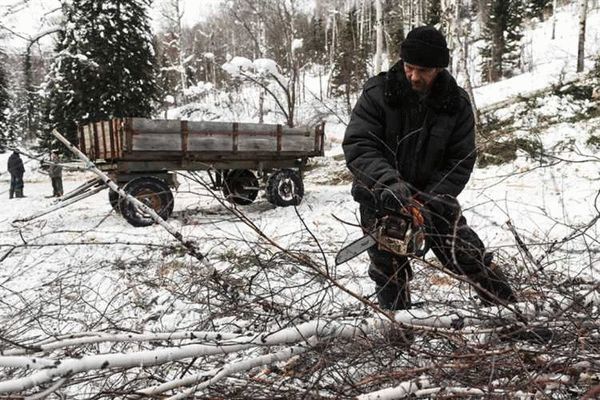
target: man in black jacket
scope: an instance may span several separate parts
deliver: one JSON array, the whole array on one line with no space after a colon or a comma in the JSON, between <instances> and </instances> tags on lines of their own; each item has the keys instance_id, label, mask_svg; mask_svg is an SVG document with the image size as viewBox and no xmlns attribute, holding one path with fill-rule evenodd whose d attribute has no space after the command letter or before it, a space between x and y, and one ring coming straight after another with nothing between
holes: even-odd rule
<instances>
[{"instance_id":1,"label":"man in black jacket","mask_svg":"<svg viewBox=\"0 0 600 400\"><path fill-rule=\"evenodd\" d=\"M7 168L11 176L11 180L9 192L9 198L12 199L14 195L15 197L20 198L24 197L23 192L24 182L23 184L24 167L23 162L18 152L14 151L8 159Z\"/></svg>"},{"instance_id":2,"label":"man in black jacket","mask_svg":"<svg viewBox=\"0 0 600 400\"><path fill-rule=\"evenodd\" d=\"M474 166L476 156L473 111L467 95L445 68L449 65L449 52L445 38L435 28L426 26L413 29L401 44L401 60L388 71L368 80L354 109L346 131L343 146L347 164L354 177L352 192L355 199L360 205L361 223L365 231L370 231L378 219L386 214L384 210L399 210L409 205L418 205L427 220L427 239L433 252L445 268L467 277L484 303L488 304L514 302L516 298L502 273L492 261L492 254L486 252L483 244L477 235L467 224L456 197L465 187ZM394 310L409 308L411 303L408 285L412 272L408 258L380 250L375 246L368 250L371 261L369 275L375 282L379 304L382 308Z\"/></svg>"}]
</instances>

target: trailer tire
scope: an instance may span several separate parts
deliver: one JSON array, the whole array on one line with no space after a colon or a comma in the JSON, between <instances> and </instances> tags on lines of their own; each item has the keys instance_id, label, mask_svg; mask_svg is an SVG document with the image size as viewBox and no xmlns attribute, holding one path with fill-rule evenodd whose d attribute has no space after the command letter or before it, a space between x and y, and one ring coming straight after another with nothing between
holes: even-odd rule
<instances>
[{"instance_id":1,"label":"trailer tire","mask_svg":"<svg viewBox=\"0 0 600 400\"><path fill-rule=\"evenodd\" d=\"M136 198L146 205L150 207L163 219L167 220L173 211L174 201L173 195L168 185L163 181L155 177L147 176L133 179L126 184L123 189L126 193ZM149 226L155 223L151 216L141 213L132 203L128 202L126 198L119 199L119 208L122 215L132 226L139 227Z\"/></svg>"},{"instance_id":2,"label":"trailer tire","mask_svg":"<svg viewBox=\"0 0 600 400\"><path fill-rule=\"evenodd\" d=\"M304 187L302 179L296 171L289 169L282 169L270 176L267 181L266 194L267 200L272 204L283 207L299 205L304 195Z\"/></svg>"},{"instance_id":3,"label":"trailer tire","mask_svg":"<svg viewBox=\"0 0 600 400\"><path fill-rule=\"evenodd\" d=\"M109 188L108 196L109 202L113 210L117 212L120 212L119 206L119 202L120 198L119 194L113 190Z\"/></svg>"},{"instance_id":4,"label":"trailer tire","mask_svg":"<svg viewBox=\"0 0 600 400\"><path fill-rule=\"evenodd\" d=\"M250 205L257 197L259 189L259 183L257 178L253 172L249 170L234 170L226 175L223 183L224 183L222 188L223 194L228 201L240 205Z\"/></svg>"}]
</instances>

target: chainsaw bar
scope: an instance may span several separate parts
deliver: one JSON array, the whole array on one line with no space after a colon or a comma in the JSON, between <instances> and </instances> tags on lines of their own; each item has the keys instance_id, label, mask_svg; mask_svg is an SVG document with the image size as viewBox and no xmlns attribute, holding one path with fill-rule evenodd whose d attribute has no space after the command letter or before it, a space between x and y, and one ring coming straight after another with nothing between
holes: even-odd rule
<instances>
[{"instance_id":1,"label":"chainsaw bar","mask_svg":"<svg viewBox=\"0 0 600 400\"><path fill-rule=\"evenodd\" d=\"M362 253L377 243L377 241L373 235L368 234L353 242L347 246L341 249L336 256L335 261L336 266L344 263L350 260L358 255Z\"/></svg>"}]
</instances>

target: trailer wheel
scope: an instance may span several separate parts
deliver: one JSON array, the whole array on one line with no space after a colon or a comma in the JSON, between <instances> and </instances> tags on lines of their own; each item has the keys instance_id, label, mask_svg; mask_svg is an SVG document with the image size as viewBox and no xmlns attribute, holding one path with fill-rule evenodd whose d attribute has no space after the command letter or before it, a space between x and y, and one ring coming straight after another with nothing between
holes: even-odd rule
<instances>
[{"instance_id":1,"label":"trailer wheel","mask_svg":"<svg viewBox=\"0 0 600 400\"><path fill-rule=\"evenodd\" d=\"M224 195L227 200L236 204L243 205L250 205L257 197L259 189L259 183L257 178L253 172L249 170L234 170L226 175L222 189Z\"/></svg>"},{"instance_id":2,"label":"trailer wheel","mask_svg":"<svg viewBox=\"0 0 600 400\"><path fill-rule=\"evenodd\" d=\"M118 193L113 190L109 188L108 196L109 202L114 211L119 212L119 203L120 197Z\"/></svg>"},{"instance_id":3,"label":"trailer wheel","mask_svg":"<svg viewBox=\"0 0 600 400\"><path fill-rule=\"evenodd\" d=\"M270 176L267 182L266 193L267 200L274 205L284 207L294 205L299 205L302 200L304 193L304 188L302 180L299 174L293 170L289 169L283 169Z\"/></svg>"},{"instance_id":4,"label":"trailer wheel","mask_svg":"<svg viewBox=\"0 0 600 400\"><path fill-rule=\"evenodd\" d=\"M172 193L168 185L163 181L154 177L139 177L128 182L123 189L127 194L131 195L152 209L166 221L169 217L173 210L174 201ZM135 206L124 198L119 200L119 207L122 215L132 226L139 227L149 226L155 223L151 216L137 210Z\"/></svg>"}]
</instances>

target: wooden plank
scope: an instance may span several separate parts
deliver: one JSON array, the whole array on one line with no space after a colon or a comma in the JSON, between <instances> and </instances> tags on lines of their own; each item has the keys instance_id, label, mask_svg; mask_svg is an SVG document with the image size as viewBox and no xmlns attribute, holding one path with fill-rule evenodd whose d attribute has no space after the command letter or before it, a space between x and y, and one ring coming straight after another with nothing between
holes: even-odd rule
<instances>
[{"instance_id":1,"label":"wooden plank","mask_svg":"<svg viewBox=\"0 0 600 400\"><path fill-rule=\"evenodd\" d=\"M241 136L240 134L239 138L237 151L242 152L254 152L259 151L276 153L277 149L277 140L273 140L276 138L271 137L249 136Z\"/></svg>"},{"instance_id":2,"label":"wooden plank","mask_svg":"<svg viewBox=\"0 0 600 400\"><path fill-rule=\"evenodd\" d=\"M234 153L238 151L238 139L239 141L238 132L239 124L235 122L232 125L232 150Z\"/></svg>"},{"instance_id":3,"label":"wooden plank","mask_svg":"<svg viewBox=\"0 0 600 400\"><path fill-rule=\"evenodd\" d=\"M233 131L232 127L232 123L228 122L202 121L188 121L188 127L189 131L197 134L204 133L213 135L218 134L231 135Z\"/></svg>"},{"instance_id":4,"label":"wooden plank","mask_svg":"<svg viewBox=\"0 0 600 400\"><path fill-rule=\"evenodd\" d=\"M117 157L116 146L114 136L112 121L104 121L103 124L104 125L107 132L108 132L108 136L110 145L110 159L114 159Z\"/></svg>"},{"instance_id":5,"label":"wooden plank","mask_svg":"<svg viewBox=\"0 0 600 400\"><path fill-rule=\"evenodd\" d=\"M105 130L105 126L103 121L99 122L97 122L97 123L99 127L99 132L102 139L103 147L103 153L102 158L106 160L109 159L109 150L110 142L111 141L107 140L107 136Z\"/></svg>"},{"instance_id":6,"label":"wooden plank","mask_svg":"<svg viewBox=\"0 0 600 400\"><path fill-rule=\"evenodd\" d=\"M102 123L98 122L95 122L96 131L99 138L99 151L98 155L100 159L106 159L107 151L107 145L106 138L103 131Z\"/></svg>"},{"instance_id":7,"label":"wooden plank","mask_svg":"<svg viewBox=\"0 0 600 400\"><path fill-rule=\"evenodd\" d=\"M143 118L130 118L131 125L131 129L137 132L144 133L180 133L181 127L181 120L154 120Z\"/></svg>"},{"instance_id":8,"label":"wooden plank","mask_svg":"<svg viewBox=\"0 0 600 400\"><path fill-rule=\"evenodd\" d=\"M283 127L283 135L288 136L312 136L314 135L314 131L313 129L305 128L295 128Z\"/></svg>"},{"instance_id":9,"label":"wooden plank","mask_svg":"<svg viewBox=\"0 0 600 400\"><path fill-rule=\"evenodd\" d=\"M310 152L315 151L315 143L314 138L310 137L290 137L282 136L281 151L285 152L289 151L300 152Z\"/></svg>"},{"instance_id":10,"label":"wooden plank","mask_svg":"<svg viewBox=\"0 0 600 400\"><path fill-rule=\"evenodd\" d=\"M94 150L93 154L95 159L100 159L99 141L96 124L92 123L92 131L94 146Z\"/></svg>"},{"instance_id":11,"label":"wooden plank","mask_svg":"<svg viewBox=\"0 0 600 400\"><path fill-rule=\"evenodd\" d=\"M132 118L128 118L124 120L124 128L126 137L125 138L126 148L127 152L132 152L133 146L133 139Z\"/></svg>"},{"instance_id":12,"label":"wooden plank","mask_svg":"<svg viewBox=\"0 0 600 400\"><path fill-rule=\"evenodd\" d=\"M78 129L78 136L79 146L82 152L87 155L86 152L87 152L86 148L84 130L84 126L79 126Z\"/></svg>"},{"instance_id":13,"label":"wooden plank","mask_svg":"<svg viewBox=\"0 0 600 400\"><path fill-rule=\"evenodd\" d=\"M112 120L111 121L111 125L114 138L115 142L116 154L116 158L121 158L122 156L122 142L121 137L122 129L121 131L119 122L122 121L118 119L114 119Z\"/></svg>"},{"instance_id":14,"label":"wooden plank","mask_svg":"<svg viewBox=\"0 0 600 400\"><path fill-rule=\"evenodd\" d=\"M132 139L132 152L145 151L176 151L181 152L182 147L181 136L179 132L175 133L171 132L143 133L133 132Z\"/></svg>"},{"instance_id":15,"label":"wooden plank","mask_svg":"<svg viewBox=\"0 0 600 400\"><path fill-rule=\"evenodd\" d=\"M213 135L199 134L194 132L189 134L188 139L188 152L198 152L225 151L229 151L230 153L233 146L233 135Z\"/></svg>"},{"instance_id":16,"label":"wooden plank","mask_svg":"<svg viewBox=\"0 0 600 400\"><path fill-rule=\"evenodd\" d=\"M94 158L93 155L93 149L91 137L90 129L89 125L85 125L83 126L82 126L84 141L84 143L87 153L86 155L90 158Z\"/></svg>"},{"instance_id":17,"label":"wooden plank","mask_svg":"<svg viewBox=\"0 0 600 400\"><path fill-rule=\"evenodd\" d=\"M277 125L276 130L277 134L276 141L276 150L278 153L281 152L282 148L282 134L283 130L281 125Z\"/></svg>"},{"instance_id":18,"label":"wooden plank","mask_svg":"<svg viewBox=\"0 0 600 400\"><path fill-rule=\"evenodd\" d=\"M182 142L181 148L183 155L184 158L187 152L189 135L188 125L188 122L182 120L180 124L181 136L181 144Z\"/></svg>"},{"instance_id":19,"label":"wooden plank","mask_svg":"<svg viewBox=\"0 0 600 400\"><path fill-rule=\"evenodd\" d=\"M241 135L251 135L272 136L276 136L278 127L278 125L274 124L267 124L245 123L238 123L238 130Z\"/></svg>"}]
</instances>

